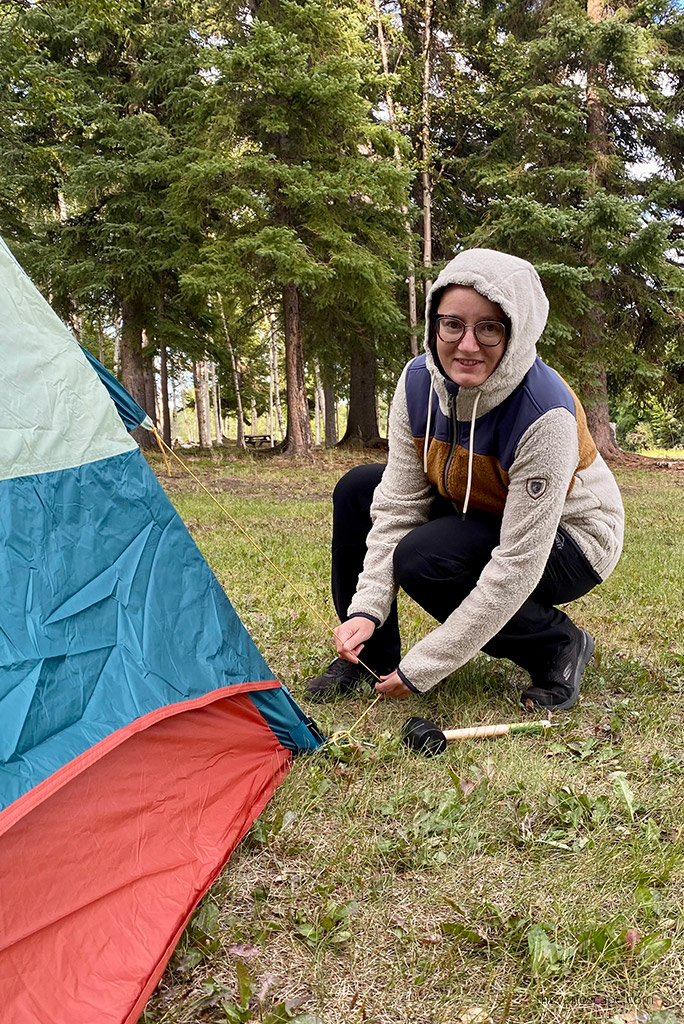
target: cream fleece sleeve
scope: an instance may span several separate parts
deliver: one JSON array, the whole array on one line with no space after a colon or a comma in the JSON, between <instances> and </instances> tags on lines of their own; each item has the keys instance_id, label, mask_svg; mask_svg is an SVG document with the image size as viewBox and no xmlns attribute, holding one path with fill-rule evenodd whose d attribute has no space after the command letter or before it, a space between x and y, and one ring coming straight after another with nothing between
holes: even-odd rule
<instances>
[{"instance_id":1,"label":"cream fleece sleeve","mask_svg":"<svg viewBox=\"0 0 684 1024\"><path fill-rule=\"evenodd\" d=\"M475 587L446 620L412 648L401 661L399 668L418 690L425 692L449 674L469 661L512 617L530 595L542 577L554 540L572 478L578 462L578 444L575 418L565 408L552 409L537 420L520 439L509 475L509 489L504 512L499 544L494 550Z\"/></svg>"},{"instance_id":2,"label":"cream fleece sleeve","mask_svg":"<svg viewBox=\"0 0 684 1024\"><path fill-rule=\"evenodd\" d=\"M389 451L388 462L379 485L375 490L371 511L372 527L367 540L367 552L357 589L348 610L349 615L361 613L372 616L381 624L386 620L397 591L393 568L393 554L398 543L411 529L426 522L434 493L424 472L411 435L406 399L405 368L399 379L391 407L389 426Z\"/></svg>"}]
</instances>

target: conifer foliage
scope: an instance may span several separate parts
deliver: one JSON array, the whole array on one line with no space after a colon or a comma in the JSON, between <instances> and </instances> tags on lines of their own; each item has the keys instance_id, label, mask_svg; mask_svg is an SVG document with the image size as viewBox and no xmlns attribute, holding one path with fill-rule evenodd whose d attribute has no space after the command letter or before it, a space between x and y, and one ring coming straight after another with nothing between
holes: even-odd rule
<instances>
[{"instance_id":1,"label":"conifer foliage","mask_svg":"<svg viewBox=\"0 0 684 1024\"><path fill-rule=\"evenodd\" d=\"M300 455L311 448L311 406L326 410L325 438L336 438L335 409L341 399L349 410L345 443L378 442L377 399L390 396L400 368L417 345L416 300L442 264L461 248L484 244L521 255L536 264L551 299L551 320L541 343L542 353L581 394L600 450L615 454L610 420L634 424L642 416L681 421L684 404L682 213L684 19L675 0L629 0L618 8L599 0L230 0L220 3L158 0L52 0L50 4L14 2L2 4L0 23L0 230L64 318L171 434L170 394L189 412L194 369L203 440L209 444L209 391L213 396L213 439L220 441L227 412L236 412L238 443L244 443L243 421L268 413L269 433L276 434L275 379L284 381L287 412L285 451Z\"/></svg>"}]
</instances>

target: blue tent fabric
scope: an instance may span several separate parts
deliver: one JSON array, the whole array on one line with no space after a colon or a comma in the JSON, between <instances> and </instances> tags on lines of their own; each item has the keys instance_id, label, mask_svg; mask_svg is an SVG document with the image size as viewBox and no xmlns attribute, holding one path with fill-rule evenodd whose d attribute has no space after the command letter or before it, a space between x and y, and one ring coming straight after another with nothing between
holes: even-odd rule
<instances>
[{"instance_id":1,"label":"blue tent fabric","mask_svg":"<svg viewBox=\"0 0 684 1024\"><path fill-rule=\"evenodd\" d=\"M146 423L145 412L95 359L80 348L0 240L0 653L0 876L13 878L0 904L0 1002L4 1019L29 1024L91 1024L95 1006L98 1024L136 1024L193 909L283 778L295 753L318 748L322 738L267 664L128 431Z\"/></svg>"},{"instance_id":2,"label":"blue tent fabric","mask_svg":"<svg viewBox=\"0 0 684 1024\"><path fill-rule=\"evenodd\" d=\"M186 701L231 684L274 677L140 452L136 451L67 471L21 478L0 483L0 592L5 606L22 610L22 615L0 628L0 718L5 722L0 739L0 791L3 807L105 736L157 708ZM283 689L252 697L285 747L313 749L317 743L292 699Z\"/></svg>"}]
</instances>

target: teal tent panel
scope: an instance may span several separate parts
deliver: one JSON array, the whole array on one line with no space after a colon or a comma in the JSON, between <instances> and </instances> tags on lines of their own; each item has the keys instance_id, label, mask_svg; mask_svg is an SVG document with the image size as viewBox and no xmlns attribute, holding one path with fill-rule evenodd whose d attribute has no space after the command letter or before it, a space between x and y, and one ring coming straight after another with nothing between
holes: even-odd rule
<instances>
[{"instance_id":1,"label":"teal tent panel","mask_svg":"<svg viewBox=\"0 0 684 1024\"><path fill-rule=\"evenodd\" d=\"M0 482L0 593L13 614L4 618L0 632L0 717L4 721L0 786L4 807L111 733L159 708L180 703L237 683L273 680L273 675L139 450L72 469ZM280 741L291 749L313 749L318 742L306 725L306 718L284 689L252 697Z\"/></svg>"}]
</instances>

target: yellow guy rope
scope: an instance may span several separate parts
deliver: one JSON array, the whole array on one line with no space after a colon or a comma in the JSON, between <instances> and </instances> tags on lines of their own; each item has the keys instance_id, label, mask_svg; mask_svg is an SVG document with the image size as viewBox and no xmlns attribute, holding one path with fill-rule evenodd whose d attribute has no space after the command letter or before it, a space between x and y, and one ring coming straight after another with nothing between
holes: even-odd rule
<instances>
[{"instance_id":1,"label":"yellow guy rope","mask_svg":"<svg viewBox=\"0 0 684 1024\"><path fill-rule=\"evenodd\" d=\"M170 475L170 467L166 455L166 451L170 454L228 518L231 522L302 601L330 633L336 637L335 630L272 560L269 556L232 515L228 509L217 499L172 448L168 446L159 433L157 427L153 425L152 430L165 463L168 475ZM349 729L340 731L334 734L328 742L338 743L353 740L352 732L375 705L384 696L380 693ZM380 682L380 677L358 658L358 663L372 676Z\"/></svg>"}]
</instances>

